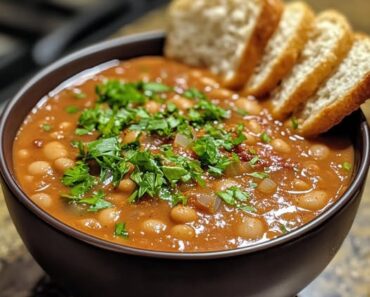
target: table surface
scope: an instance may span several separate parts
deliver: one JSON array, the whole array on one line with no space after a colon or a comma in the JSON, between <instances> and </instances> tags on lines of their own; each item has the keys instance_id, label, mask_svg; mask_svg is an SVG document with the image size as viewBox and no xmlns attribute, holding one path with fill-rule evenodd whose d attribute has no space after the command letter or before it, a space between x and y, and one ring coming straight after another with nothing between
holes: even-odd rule
<instances>
[{"instance_id":1,"label":"table surface","mask_svg":"<svg viewBox=\"0 0 370 297\"><path fill-rule=\"evenodd\" d=\"M370 297L370 175L367 182L362 202L356 219L349 235L335 258L323 273L308 287L298 296L303 297ZM33 296L42 297L68 297L67 293L50 280L27 252L16 232L8 215L2 193L0 191L0 297L29 297ZM354 0L350 1L312 0L315 8L322 8L329 5L339 6L351 14L357 27L363 29L370 28L370 18L363 14L365 6L369 8L366 12L370 11L370 0ZM164 10L159 10L150 13L143 18L119 31L117 36L157 29L162 29L164 25ZM370 122L370 100L361 107ZM364 15L360 19L353 16Z\"/></svg>"}]
</instances>

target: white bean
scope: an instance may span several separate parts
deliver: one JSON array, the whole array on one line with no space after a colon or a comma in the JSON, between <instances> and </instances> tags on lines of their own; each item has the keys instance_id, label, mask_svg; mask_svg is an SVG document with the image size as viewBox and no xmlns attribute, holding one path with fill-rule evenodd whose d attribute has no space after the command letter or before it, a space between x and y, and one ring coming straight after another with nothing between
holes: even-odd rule
<instances>
[{"instance_id":1,"label":"white bean","mask_svg":"<svg viewBox=\"0 0 370 297\"><path fill-rule=\"evenodd\" d=\"M125 144L131 143L136 141L138 136L141 133L138 131L134 131L128 130L123 137L122 141L123 141L124 145Z\"/></svg>"},{"instance_id":2,"label":"white bean","mask_svg":"<svg viewBox=\"0 0 370 297\"><path fill-rule=\"evenodd\" d=\"M89 229L98 230L102 228L102 227L98 220L93 218L86 218L88 219L83 219L78 222L78 223L84 227Z\"/></svg>"},{"instance_id":3,"label":"white bean","mask_svg":"<svg viewBox=\"0 0 370 297\"><path fill-rule=\"evenodd\" d=\"M190 207L180 205L173 207L170 214L172 219L176 222L179 223L186 223L194 221L197 219L197 214L195 210Z\"/></svg>"},{"instance_id":4,"label":"white bean","mask_svg":"<svg viewBox=\"0 0 370 297\"><path fill-rule=\"evenodd\" d=\"M128 178L124 178L126 179L121 180L118 186L118 188L120 191L125 193L130 194L136 189L136 183L130 179Z\"/></svg>"},{"instance_id":5,"label":"white bean","mask_svg":"<svg viewBox=\"0 0 370 297\"><path fill-rule=\"evenodd\" d=\"M280 153L288 153L292 150L291 149L290 145L283 140L281 139L273 139L271 142L273 149Z\"/></svg>"},{"instance_id":6,"label":"white bean","mask_svg":"<svg viewBox=\"0 0 370 297\"><path fill-rule=\"evenodd\" d=\"M314 144L316 145L312 145L309 150L309 154L318 160L323 160L329 157L330 153L330 149L325 145L321 144Z\"/></svg>"},{"instance_id":7,"label":"white bean","mask_svg":"<svg viewBox=\"0 0 370 297\"><path fill-rule=\"evenodd\" d=\"M185 240L189 240L195 237L195 233L194 229L190 226L186 225L177 225L171 228L171 235L176 238L178 239Z\"/></svg>"},{"instance_id":8,"label":"white bean","mask_svg":"<svg viewBox=\"0 0 370 297\"><path fill-rule=\"evenodd\" d=\"M152 234L159 234L163 232L167 229L167 225L160 220L156 219L147 219L149 220L145 220L142 224L142 229L145 233Z\"/></svg>"},{"instance_id":9,"label":"white bean","mask_svg":"<svg viewBox=\"0 0 370 297\"><path fill-rule=\"evenodd\" d=\"M33 161L28 167L28 172L32 175L42 175L46 174L52 170L52 168L49 162L43 161Z\"/></svg>"},{"instance_id":10,"label":"white bean","mask_svg":"<svg viewBox=\"0 0 370 297\"><path fill-rule=\"evenodd\" d=\"M37 204L39 206L43 208L47 208L51 207L52 203L53 203L52 199L49 194L43 193L38 193L31 196L30 195L31 200Z\"/></svg>"},{"instance_id":11,"label":"white bean","mask_svg":"<svg viewBox=\"0 0 370 297\"><path fill-rule=\"evenodd\" d=\"M308 210L315 211L319 210L325 207L329 199L328 194L324 191L318 190L314 190L309 193L307 193L301 196L296 199L297 206Z\"/></svg>"},{"instance_id":12,"label":"white bean","mask_svg":"<svg viewBox=\"0 0 370 297\"><path fill-rule=\"evenodd\" d=\"M26 149L22 149L17 152L17 156L21 159L26 159L30 157L30 152Z\"/></svg>"},{"instance_id":13,"label":"white bean","mask_svg":"<svg viewBox=\"0 0 370 297\"><path fill-rule=\"evenodd\" d=\"M102 210L101 210L98 215L98 219L100 223L104 226L113 226L117 221L120 217L120 211L114 208L107 208Z\"/></svg>"},{"instance_id":14,"label":"white bean","mask_svg":"<svg viewBox=\"0 0 370 297\"><path fill-rule=\"evenodd\" d=\"M68 158L59 158L54 161L54 167L59 171L63 173L66 170L74 166L74 161Z\"/></svg>"},{"instance_id":15,"label":"white bean","mask_svg":"<svg viewBox=\"0 0 370 297\"><path fill-rule=\"evenodd\" d=\"M239 225L237 229L238 235L244 238L249 239L257 239L261 238L264 234L266 230L266 227L264 222L257 218L248 217L244 218L242 223L240 224Z\"/></svg>"},{"instance_id":16,"label":"white bean","mask_svg":"<svg viewBox=\"0 0 370 297\"><path fill-rule=\"evenodd\" d=\"M247 112L249 114L254 115L258 115L262 111L262 107L260 106L258 102L244 98L241 98L235 101L235 106L243 111Z\"/></svg>"},{"instance_id":17,"label":"white bean","mask_svg":"<svg viewBox=\"0 0 370 297\"><path fill-rule=\"evenodd\" d=\"M59 158L66 157L67 157L68 153L64 145L61 143L57 141L53 141L46 144L43 149L44 155L50 160L55 160Z\"/></svg>"}]
</instances>

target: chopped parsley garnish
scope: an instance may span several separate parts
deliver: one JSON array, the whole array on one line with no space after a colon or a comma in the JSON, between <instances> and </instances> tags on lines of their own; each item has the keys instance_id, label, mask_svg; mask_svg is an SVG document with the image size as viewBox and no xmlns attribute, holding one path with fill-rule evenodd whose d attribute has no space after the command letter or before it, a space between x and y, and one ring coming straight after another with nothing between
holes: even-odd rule
<instances>
[{"instance_id":1,"label":"chopped parsley garnish","mask_svg":"<svg viewBox=\"0 0 370 297\"><path fill-rule=\"evenodd\" d=\"M70 193L62 196L72 199L80 199L96 185L96 179L90 175L88 165L81 161L78 161L74 166L70 168L65 171L61 181L65 186L70 187Z\"/></svg>"},{"instance_id":2,"label":"chopped parsley garnish","mask_svg":"<svg viewBox=\"0 0 370 297\"><path fill-rule=\"evenodd\" d=\"M174 162L165 165L161 155L160 154L156 155L147 151L133 151L128 153L128 159L131 164L135 165L135 169L130 178L139 186L129 198L129 202L135 202L146 195L153 197L159 197L160 199L168 201L172 205L176 205L179 203L186 204L186 197L181 194L176 188L176 184L180 181L187 182L192 179L199 182L201 179L199 170L200 168L195 161L179 156L178 159L174 159L169 152L167 155L167 161L171 161Z\"/></svg>"},{"instance_id":3,"label":"chopped parsley garnish","mask_svg":"<svg viewBox=\"0 0 370 297\"><path fill-rule=\"evenodd\" d=\"M142 86L143 90L148 92L159 93L168 92L172 90L172 88L166 85L159 83L153 82L149 82L147 83L143 83Z\"/></svg>"},{"instance_id":4,"label":"chopped parsley garnish","mask_svg":"<svg viewBox=\"0 0 370 297\"><path fill-rule=\"evenodd\" d=\"M126 224L121 222L122 223L116 223L114 233L114 235L119 237L128 238L129 235L127 230L126 228Z\"/></svg>"},{"instance_id":5,"label":"chopped parsley garnish","mask_svg":"<svg viewBox=\"0 0 370 297\"><path fill-rule=\"evenodd\" d=\"M191 88L187 90L183 93L183 96L189 99L200 99L205 100L206 98L205 94L199 91L199 90L195 88Z\"/></svg>"},{"instance_id":6,"label":"chopped parsley garnish","mask_svg":"<svg viewBox=\"0 0 370 297\"><path fill-rule=\"evenodd\" d=\"M260 160L259 156L254 156L249 162L249 163L251 166L255 166Z\"/></svg>"},{"instance_id":7,"label":"chopped parsley garnish","mask_svg":"<svg viewBox=\"0 0 370 297\"><path fill-rule=\"evenodd\" d=\"M86 93L79 91L77 92L73 92L73 95L75 99L83 99L87 97Z\"/></svg>"},{"instance_id":8,"label":"chopped parsley garnish","mask_svg":"<svg viewBox=\"0 0 370 297\"><path fill-rule=\"evenodd\" d=\"M342 167L343 169L347 171L351 171L352 167L352 164L348 162L343 162Z\"/></svg>"},{"instance_id":9,"label":"chopped parsley garnish","mask_svg":"<svg viewBox=\"0 0 370 297\"><path fill-rule=\"evenodd\" d=\"M105 196L103 192L103 191L100 190L92 195L92 197L81 199L79 199L73 200L79 204L85 204L89 206L89 208L87 210L90 212L96 212L103 209L111 207L112 205L111 203L105 200Z\"/></svg>"},{"instance_id":10,"label":"chopped parsley garnish","mask_svg":"<svg viewBox=\"0 0 370 297\"><path fill-rule=\"evenodd\" d=\"M287 228L284 224L280 223L279 226L279 228L282 233L283 234L287 234L288 233L288 229Z\"/></svg>"},{"instance_id":11,"label":"chopped parsley garnish","mask_svg":"<svg viewBox=\"0 0 370 297\"><path fill-rule=\"evenodd\" d=\"M227 190L217 192L217 195L228 205L232 206L237 207L237 208L247 212L256 212L255 208L249 205L245 204L245 203L249 201L250 197L249 193L245 191L242 191L239 187L233 186L226 189Z\"/></svg>"},{"instance_id":12,"label":"chopped parsley garnish","mask_svg":"<svg viewBox=\"0 0 370 297\"><path fill-rule=\"evenodd\" d=\"M259 179L264 179L269 177L269 174L265 172L251 172L253 173L249 173L246 175Z\"/></svg>"},{"instance_id":13,"label":"chopped parsley garnish","mask_svg":"<svg viewBox=\"0 0 370 297\"><path fill-rule=\"evenodd\" d=\"M291 119L292 128L295 130L297 130L299 126L299 124L297 118L293 116Z\"/></svg>"},{"instance_id":14,"label":"chopped parsley garnish","mask_svg":"<svg viewBox=\"0 0 370 297\"><path fill-rule=\"evenodd\" d=\"M266 143L266 144L271 142L271 138L267 133L266 131L262 133L260 137L261 141L265 143Z\"/></svg>"},{"instance_id":15,"label":"chopped parsley garnish","mask_svg":"<svg viewBox=\"0 0 370 297\"><path fill-rule=\"evenodd\" d=\"M220 152L219 147L219 143L214 138L209 135L205 135L197 140L193 144L192 149L196 154L201 162L202 165L208 168L209 173L216 176L220 176L225 170L233 161L233 160L227 157Z\"/></svg>"},{"instance_id":16,"label":"chopped parsley garnish","mask_svg":"<svg viewBox=\"0 0 370 297\"><path fill-rule=\"evenodd\" d=\"M230 112L211 102L204 93L195 88L182 91L158 82L132 82L128 83L117 80L108 80L96 87L97 101L94 107L82 110L78 122L78 126L74 134L81 136L98 132L97 140L85 143L81 141L74 141L73 146L79 149L79 156L75 166L67 170L62 179L63 184L70 188L69 193L62 196L87 206L89 211L96 211L111 206L105 199L100 189L110 184L116 188L124 177L129 178L136 184L136 188L128 199L132 204L144 197L158 198L167 201L172 205L187 203L187 199L178 188L179 183L197 182L200 186L205 186L204 176L208 174L216 176L221 176L229 165L240 160L232 150L246 139L243 125L238 125L226 131L221 122L230 117ZM171 143L177 135L181 135L189 139L188 152L192 151L194 156L190 157L173 151L171 144L160 146L158 151L141 151L139 140L123 145L120 139L121 132L128 130L140 131L139 135L149 136L154 135L161 136L165 143ZM186 111L179 110L173 102L166 102L167 94L177 94L194 101L194 105ZM153 114L146 111L145 105L149 100L155 100L165 106L158 112ZM74 106L68 106L65 111L72 113L77 112L78 108ZM196 133L200 131L204 132L203 136L196 138Z\"/></svg>"},{"instance_id":17,"label":"chopped parsley garnish","mask_svg":"<svg viewBox=\"0 0 370 297\"><path fill-rule=\"evenodd\" d=\"M78 112L79 111L78 107L77 107L73 105L69 105L71 106L67 106L65 109L66 112L70 114L73 114Z\"/></svg>"},{"instance_id":18,"label":"chopped parsley garnish","mask_svg":"<svg viewBox=\"0 0 370 297\"><path fill-rule=\"evenodd\" d=\"M42 130L46 132L50 132L52 130L52 126L50 124L44 123L46 124L42 124L41 129L42 127Z\"/></svg>"}]
</instances>

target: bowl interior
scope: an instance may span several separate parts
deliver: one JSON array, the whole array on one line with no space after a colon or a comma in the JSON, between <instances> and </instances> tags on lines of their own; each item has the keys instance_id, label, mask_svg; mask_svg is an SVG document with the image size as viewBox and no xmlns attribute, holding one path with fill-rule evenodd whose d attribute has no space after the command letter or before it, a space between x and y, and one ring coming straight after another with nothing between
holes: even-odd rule
<instances>
[{"instance_id":1,"label":"bowl interior","mask_svg":"<svg viewBox=\"0 0 370 297\"><path fill-rule=\"evenodd\" d=\"M73 229L52 217L40 209L29 200L19 187L14 176L12 156L13 141L25 117L44 96L77 74L107 62L117 59L123 60L146 55L163 55L164 33L147 33L105 42L88 48L71 55L53 64L37 75L13 98L4 111L0 123L0 167L4 180L15 196L28 208L43 220L62 231L74 237L103 248L121 252L159 257L199 257L203 258L228 256L260 250L292 240L298 237L321 224L346 204L362 186L365 181L370 162L369 135L369 130L366 120L361 111L358 111L346 118L343 122L330 132L341 135L350 135L355 149L355 168L350 188L346 192L336 203L316 219L300 228L278 238L251 246L234 250L216 252L194 253L176 253L141 250L107 242Z\"/></svg>"}]
</instances>

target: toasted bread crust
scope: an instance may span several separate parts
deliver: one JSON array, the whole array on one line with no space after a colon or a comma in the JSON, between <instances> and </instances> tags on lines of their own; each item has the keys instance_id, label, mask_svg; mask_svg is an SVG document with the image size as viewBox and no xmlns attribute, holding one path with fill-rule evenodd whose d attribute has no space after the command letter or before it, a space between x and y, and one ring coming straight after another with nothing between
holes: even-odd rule
<instances>
[{"instance_id":1,"label":"toasted bread crust","mask_svg":"<svg viewBox=\"0 0 370 297\"><path fill-rule=\"evenodd\" d=\"M359 108L366 100L370 98L370 72L365 75L361 81L358 81L356 85L352 89L348 91L341 97L331 104L321 109L319 113L306 119L299 119L299 113L297 116L301 123L298 132L305 137L311 137L316 136L327 131L342 121L347 116ZM356 39L361 40L367 39L370 43L370 37L362 34L356 34Z\"/></svg>"},{"instance_id":2,"label":"toasted bread crust","mask_svg":"<svg viewBox=\"0 0 370 297\"><path fill-rule=\"evenodd\" d=\"M252 95L258 97L262 97L270 92L275 88L283 77L288 74L295 64L299 56L299 54L303 48L307 40L314 21L315 15L311 8L306 4L302 2L298 2L296 3L290 4L298 7L303 10L304 15L294 35L287 44L285 52L275 61L266 79L254 85L250 86L246 85L243 91L243 94L248 95Z\"/></svg>"},{"instance_id":3,"label":"toasted bread crust","mask_svg":"<svg viewBox=\"0 0 370 297\"><path fill-rule=\"evenodd\" d=\"M265 48L270 38L273 34L277 27L281 17L284 5L281 0L263 0L263 4L262 11L257 21L257 23L253 33L245 49L238 67L232 80L222 80L223 86L231 88L241 88L253 73L254 69L261 59Z\"/></svg>"},{"instance_id":4,"label":"toasted bread crust","mask_svg":"<svg viewBox=\"0 0 370 297\"><path fill-rule=\"evenodd\" d=\"M316 136L327 131L342 121L345 117L353 112L359 108L370 96L370 73L354 88L345 96L339 99L333 104L324 108L314 117L305 122L302 123L299 129L300 134L306 137L311 137Z\"/></svg>"},{"instance_id":5,"label":"toasted bread crust","mask_svg":"<svg viewBox=\"0 0 370 297\"><path fill-rule=\"evenodd\" d=\"M316 91L319 86L341 62L351 48L353 41L353 33L351 27L345 17L339 13L333 10L329 10L322 13L317 17L331 20L337 23L341 28L343 33L333 50L332 55L328 57L325 61L323 61L308 75L305 78L294 91L289 98L286 98L283 103L277 107L272 108L272 115L278 119L284 119L297 108L300 104L304 102Z\"/></svg>"}]
</instances>

